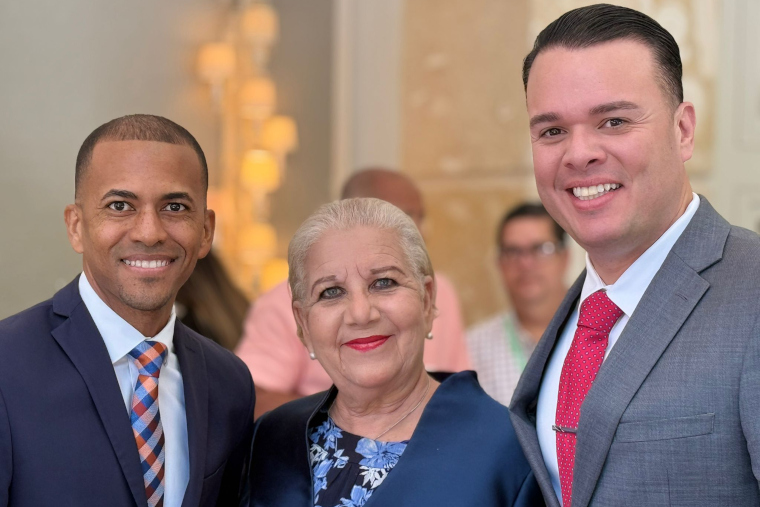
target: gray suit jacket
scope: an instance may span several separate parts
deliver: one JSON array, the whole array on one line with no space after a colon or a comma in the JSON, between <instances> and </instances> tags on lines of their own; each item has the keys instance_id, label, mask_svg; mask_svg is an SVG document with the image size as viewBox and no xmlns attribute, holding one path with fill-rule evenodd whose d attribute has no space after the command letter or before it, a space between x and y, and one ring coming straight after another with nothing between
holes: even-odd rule
<instances>
[{"instance_id":1,"label":"gray suit jacket","mask_svg":"<svg viewBox=\"0 0 760 507\"><path fill-rule=\"evenodd\" d=\"M703 197L697 212L667 257L603 365L582 406L577 437L572 507L741 506L760 505L760 350L760 238L754 233L728 224ZM559 507L539 446L535 425L536 404L543 373L564 325L578 301L585 276L585 271L572 286L533 354L516 389L510 408L513 425L549 506Z\"/></svg>"}]
</instances>

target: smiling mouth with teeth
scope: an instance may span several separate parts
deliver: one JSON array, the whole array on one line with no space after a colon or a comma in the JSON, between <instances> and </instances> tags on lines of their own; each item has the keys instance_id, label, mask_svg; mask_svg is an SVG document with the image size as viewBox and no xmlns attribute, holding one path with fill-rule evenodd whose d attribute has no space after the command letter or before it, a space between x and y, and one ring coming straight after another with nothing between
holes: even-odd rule
<instances>
[{"instance_id":1,"label":"smiling mouth with teeth","mask_svg":"<svg viewBox=\"0 0 760 507\"><path fill-rule=\"evenodd\" d=\"M602 184L585 187L574 187L572 190L574 195L581 200L591 200L599 197L617 189L621 186L620 184L610 183Z\"/></svg>"},{"instance_id":2,"label":"smiling mouth with teeth","mask_svg":"<svg viewBox=\"0 0 760 507\"><path fill-rule=\"evenodd\" d=\"M149 269L154 269L164 267L174 261L172 260L163 260L155 261L157 260L143 261L138 260L134 261L123 259L121 260L129 266L142 268Z\"/></svg>"}]
</instances>

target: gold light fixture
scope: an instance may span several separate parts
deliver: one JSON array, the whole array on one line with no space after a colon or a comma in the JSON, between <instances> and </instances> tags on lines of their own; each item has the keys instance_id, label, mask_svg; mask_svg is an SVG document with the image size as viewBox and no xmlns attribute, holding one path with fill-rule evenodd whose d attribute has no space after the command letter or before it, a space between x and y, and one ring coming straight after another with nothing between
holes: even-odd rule
<instances>
[{"instance_id":1,"label":"gold light fixture","mask_svg":"<svg viewBox=\"0 0 760 507\"><path fill-rule=\"evenodd\" d=\"M208 43L202 46L198 54L197 67L198 73L201 78L211 86L212 99L217 106L221 103L224 83L234 73L236 64L236 57L234 48L231 44L220 42L215 43Z\"/></svg>"},{"instance_id":2,"label":"gold light fixture","mask_svg":"<svg viewBox=\"0 0 760 507\"><path fill-rule=\"evenodd\" d=\"M276 88L272 80L265 76L258 76L246 80L243 84L240 90L239 101L239 109L240 113L243 118L259 122L263 122L273 114L276 108Z\"/></svg>"},{"instance_id":3,"label":"gold light fixture","mask_svg":"<svg viewBox=\"0 0 760 507\"><path fill-rule=\"evenodd\" d=\"M278 188L280 184L280 173L276 159L271 153L265 150L258 149L248 150L244 156L241 169L241 183L250 191L254 193L269 194Z\"/></svg>"},{"instance_id":4,"label":"gold light fixture","mask_svg":"<svg viewBox=\"0 0 760 507\"><path fill-rule=\"evenodd\" d=\"M241 16L241 30L244 36L251 45L262 45L271 46L277 39L279 32L279 20L276 12L270 5L263 3L254 3L245 9Z\"/></svg>"},{"instance_id":5,"label":"gold light fixture","mask_svg":"<svg viewBox=\"0 0 760 507\"><path fill-rule=\"evenodd\" d=\"M268 74L267 65L272 45L278 40L280 29L277 13L266 0L236 0L222 41L202 45L199 52L197 69L199 77L211 86L211 93L215 108L221 117L221 163L223 170L216 186L210 189L218 203L223 203L217 212L221 238L220 254L233 277L249 296L256 296L258 291L287 275L287 262L277 258L277 238L275 230L269 223L269 195L279 187L284 176L287 157L298 145L297 125L291 117L277 114L277 91L275 82Z\"/></svg>"},{"instance_id":6,"label":"gold light fixture","mask_svg":"<svg viewBox=\"0 0 760 507\"><path fill-rule=\"evenodd\" d=\"M241 261L245 264L250 266L261 267L270 259L275 256L277 244L277 237L275 229L269 223L253 223L248 225L240 231L238 247Z\"/></svg>"},{"instance_id":7,"label":"gold light fixture","mask_svg":"<svg viewBox=\"0 0 760 507\"><path fill-rule=\"evenodd\" d=\"M263 147L277 154L284 154L296 149L298 144L298 139L295 121L290 117L282 115L277 115L267 119L264 123L261 138L261 142Z\"/></svg>"}]
</instances>

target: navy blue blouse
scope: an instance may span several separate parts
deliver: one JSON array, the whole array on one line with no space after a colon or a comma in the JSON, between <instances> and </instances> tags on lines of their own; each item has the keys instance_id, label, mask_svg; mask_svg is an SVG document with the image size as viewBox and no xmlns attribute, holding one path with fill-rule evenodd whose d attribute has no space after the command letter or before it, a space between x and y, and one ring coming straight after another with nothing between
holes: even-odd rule
<instances>
[{"instance_id":1,"label":"navy blue blouse","mask_svg":"<svg viewBox=\"0 0 760 507\"><path fill-rule=\"evenodd\" d=\"M350 435L330 425L322 426L327 420L327 410L337 395L336 389L287 403L258 419L252 451L249 507L341 507L352 506L375 507L421 507L436 506L477 507L535 507L544 505L540 491L513 431L507 408L487 396L480 387L473 372L463 372L449 376L443 381L425 407L411 439L407 442L386 444L385 450L372 448L372 440L356 437L349 443ZM315 443L328 454L318 460L313 456L321 453ZM377 471L361 476L363 466ZM345 460L344 468L333 466ZM326 482L314 482L314 475ZM321 464L331 460L331 465Z\"/></svg>"}]
</instances>

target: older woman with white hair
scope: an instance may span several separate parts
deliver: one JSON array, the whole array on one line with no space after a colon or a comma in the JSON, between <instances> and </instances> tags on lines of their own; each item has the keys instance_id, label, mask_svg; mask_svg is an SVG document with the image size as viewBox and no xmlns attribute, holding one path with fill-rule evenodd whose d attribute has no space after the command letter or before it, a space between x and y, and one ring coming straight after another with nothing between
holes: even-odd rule
<instances>
[{"instance_id":1,"label":"older woman with white hair","mask_svg":"<svg viewBox=\"0 0 760 507\"><path fill-rule=\"evenodd\" d=\"M544 505L538 487L512 429L507 409L483 393L473 372L461 372L438 382L425 371L422 358L425 338L434 339L430 333L435 313L435 278L425 245L413 221L397 208L378 199L347 199L322 206L298 229L289 246L289 278L298 333L313 359L318 360L335 383L329 391L291 402L265 415L257 422L252 452L250 506L260 507L458 506L526 506Z\"/></svg>"}]
</instances>

